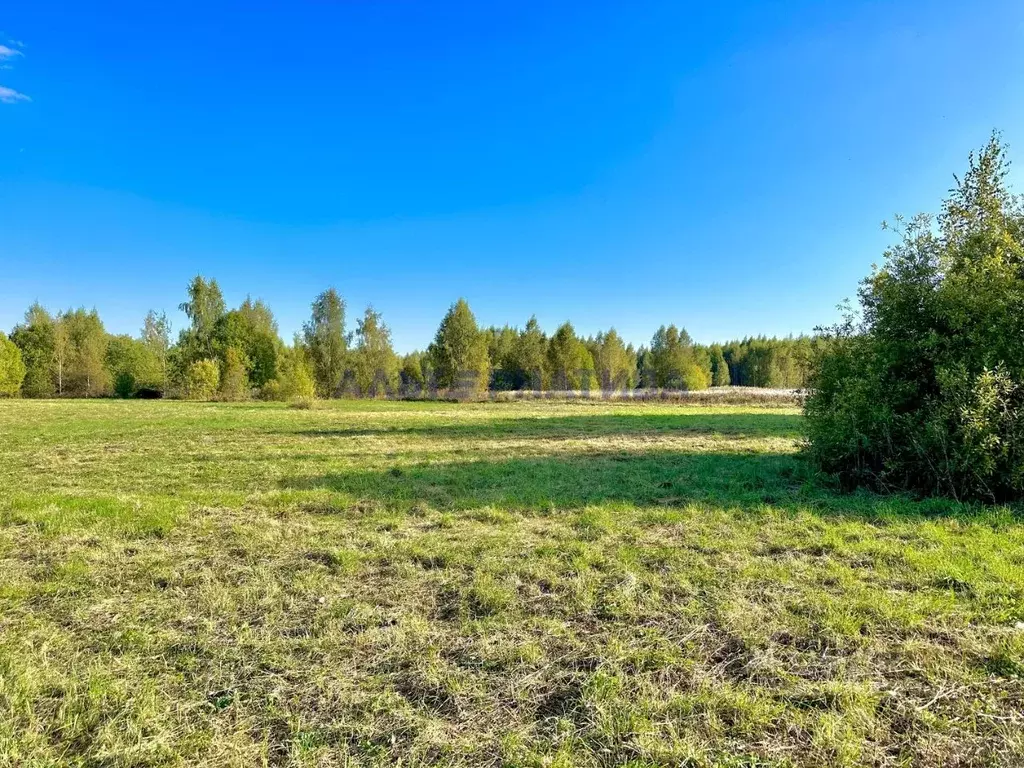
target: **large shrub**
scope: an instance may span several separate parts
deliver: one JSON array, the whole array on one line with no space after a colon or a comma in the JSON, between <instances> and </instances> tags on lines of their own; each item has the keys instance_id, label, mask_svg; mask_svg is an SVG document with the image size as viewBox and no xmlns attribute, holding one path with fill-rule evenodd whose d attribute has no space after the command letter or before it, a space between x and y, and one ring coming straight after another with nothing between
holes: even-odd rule
<instances>
[{"instance_id":1,"label":"large shrub","mask_svg":"<svg viewBox=\"0 0 1024 768\"><path fill-rule=\"evenodd\" d=\"M210 359L203 359L193 363L188 367L185 379L185 396L191 400L211 400L217 393L220 383L220 369L217 361Z\"/></svg>"},{"instance_id":2,"label":"large shrub","mask_svg":"<svg viewBox=\"0 0 1024 768\"><path fill-rule=\"evenodd\" d=\"M267 400L274 400L311 403L315 397L315 382L311 368L300 347L290 350L286 350L279 356L276 378L265 384L261 390L261 396Z\"/></svg>"},{"instance_id":3,"label":"large shrub","mask_svg":"<svg viewBox=\"0 0 1024 768\"><path fill-rule=\"evenodd\" d=\"M240 401L248 399L250 390L246 369L247 360L243 356L235 347L228 347L225 352L220 379L219 393L222 400L229 401Z\"/></svg>"},{"instance_id":4,"label":"large shrub","mask_svg":"<svg viewBox=\"0 0 1024 768\"><path fill-rule=\"evenodd\" d=\"M957 181L935 225L925 215L899 225L901 241L885 253L885 263L861 284L859 314L849 313L845 321L831 330L832 342L818 359L807 404L810 453L822 469L839 477L847 485L998 501L1024 496L1024 214L1020 199L1007 190L1005 149L995 136L979 154L971 154L967 175Z\"/></svg>"}]
</instances>

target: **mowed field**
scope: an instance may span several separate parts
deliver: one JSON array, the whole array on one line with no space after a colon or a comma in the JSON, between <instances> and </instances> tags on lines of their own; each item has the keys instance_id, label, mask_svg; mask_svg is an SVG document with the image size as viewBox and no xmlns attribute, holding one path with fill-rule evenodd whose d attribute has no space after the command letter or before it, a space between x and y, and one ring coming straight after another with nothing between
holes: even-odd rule
<instances>
[{"instance_id":1,"label":"mowed field","mask_svg":"<svg viewBox=\"0 0 1024 768\"><path fill-rule=\"evenodd\" d=\"M1021 765L1024 753L1024 519L1010 509L837 493L815 479L798 456L802 420L797 410L621 404L333 402L309 411L268 404L101 401L0 401L0 766L661 766Z\"/></svg>"}]
</instances>

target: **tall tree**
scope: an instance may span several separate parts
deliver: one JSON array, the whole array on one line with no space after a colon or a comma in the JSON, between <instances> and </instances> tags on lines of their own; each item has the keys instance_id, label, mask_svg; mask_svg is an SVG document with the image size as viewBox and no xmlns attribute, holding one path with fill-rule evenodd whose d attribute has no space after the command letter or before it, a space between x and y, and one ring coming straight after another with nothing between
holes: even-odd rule
<instances>
[{"instance_id":1,"label":"tall tree","mask_svg":"<svg viewBox=\"0 0 1024 768\"><path fill-rule=\"evenodd\" d=\"M167 388L168 372L168 359L170 344L171 325L165 313L158 313L150 309L145 318L141 334L141 340L155 366L150 376L146 376L144 386L163 392Z\"/></svg>"},{"instance_id":2,"label":"tall tree","mask_svg":"<svg viewBox=\"0 0 1024 768\"><path fill-rule=\"evenodd\" d=\"M597 384L594 372L594 362L590 353L586 346L577 336L571 323L567 322L558 328L548 343L546 358L550 387L554 390L594 390Z\"/></svg>"},{"instance_id":3,"label":"tall tree","mask_svg":"<svg viewBox=\"0 0 1024 768\"><path fill-rule=\"evenodd\" d=\"M214 347L220 360L226 362L228 349L234 349L245 370L247 382L258 389L276 377L277 358L282 345L277 332L277 324L269 308L261 301L248 299L238 308L227 312L217 320L214 332Z\"/></svg>"},{"instance_id":4,"label":"tall tree","mask_svg":"<svg viewBox=\"0 0 1024 768\"><path fill-rule=\"evenodd\" d=\"M547 345L548 341L535 316L531 316L525 327L516 340L512 355L511 367L515 370L519 380L518 388L527 388L540 391L545 385L544 377Z\"/></svg>"},{"instance_id":5,"label":"tall tree","mask_svg":"<svg viewBox=\"0 0 1024 768\"><path fill-rule=\"evenodd\" d=\"M270 308L263 300L259 299L254 300L248 295L236 312L244 317L248 326L258 333L271 337L278 338L279 334L278 325Z\"/></svg>"},{"instance_id":6,"label":"tall tree","mask_svg":"<svg viewBox=\"0 0 1024 768\"><path fill-rule=\"evenodd\" d=\"M62 313L58 318L57 349L61 347L61 337L66 333L69 355L65 377L62 373L62 393L83 397L103 396L109 393L111 386L111 377L106 365L108 337L96 309L88 310L80 308Z\"/></svg>"},{"instance_id":7,"label":"tall tree","mask_svg":"<svg viewBox=\"0 0 1024 768\"><path fill-rule=\"evenodd\" d=\"M398 389L399 360L392 347L390 330L383 322L380 313L374 311L372 306L366 309L363 317L358 320L355 334L356 344L350 355L353 378L358 394L377 397Z\"/></svg>"},{"instance_id":8,"label":"tall tree","mask_svg":"<svg viewBox=\"0 0 1024 768\"><path fill-rule=\"evenodd\" d=\"M486 390L489 376L489 363L486 337L480 332L475 318L466 301L460 298L448 311L442 321L428 352L434 372L436 384L441 389L459 389L471 394Z\"/></svg>"},{"instance_id":9,"label":"tall tree","mask_svg":"<svg viewBox=\"0 0 1024 768\"><path fill-rule=\"evenodd\" d=\"M58 396L64 396L74 349L70 329L70 324L67 320L66 315L58 314L54 321L52 372Z\"/></svg>"},{"instance_id":10,"label":"tall tree","mask_svg":"<svg viewBox=\"0 0 1024 768\"><path fill-rule=\"evenodd\" d=\"M623 341L613 327L606 333L598 333L589 346L593 358L599 386L606 391L614 391L629 388L632 383L632 372L635 368L635 356L631 355Z\"/></svg>"},{"instance_id":11,"label":"tall tree","mask_svg":"<svg viewBox=\"0 0 1024 768\"><path fill-rule=\"evenodd\" d=\"M179 305L179 309L186 314L190 322L190 328L182 331L179 341L184 361L189 364L200 359L215 357L214 336L216 325L226 311L226 304L216 279L207 280L198 274L188 285L188 300Z\"/></svg>"},{"instance_id":12,"label":"tall tree","mask_svg":"<svg viewBox=\"0 0 1024 768\"><path fill-rule=\"evenodd\" d=\"M491 389L498 390L514 390L522 387L522 378L515 364L515 348L519 333L508 324L501 328L493 327L489 328L484 332L487 340L488 348L488 353L491 369Z\"/></svg>"},{"instance_id":13,"label":"tall tree","mask_svg":"<svg viewBox=\"0 0 1024 768\"><path fill-rule=\"evenodd\" d=\"M22 387L23 394L28 397L52 397L56 392L54 369L56 326L54 319L37 301L26 312L24 322L14 328L10 338L20 349L26 372Z\"/></svg>"},{"instance_id":14,"label":"tall tree","mask_svg":"<svg viewBox=\"0 0 1024 768\"><path fill-rule=\"evenodd\" d=\"M127 335L117 335L108 337L105 358L105 365L112 380L114 393L121 397L132 397L141 387L162 391L162 373L160 363L152 349L142 339L135 339Z\"/></svg>"},{"instance_id":15,"label":"tall tree","mask_svg":"<svg viewBox=\"0 0 1024 768\"><path fill-rule=\"evenodd\" d=\"M704 389L710 382L710 365L704 366L695 353L692 341L685 329L679 329L673 325L659 327L652 340L647 361L653 375L653 386L674 390Z\"/></svg>"},{"instance_id":16,"label":"tall tree","mask_svg":"<svg viewBox=\"0 0 1024 768\"><path fill-rule=\"evenodd\" d=\"M313 302L311 318L304 326L304 342L312 367L318 396L326 398L335 395L340 386L345 367L346 344L345 327L345 304L336 290L332 287L317 296Z\"/></svg>"},{"instance_id":17,"label":"tall tree","mask_svg":"<svg viewBox=\"0 0 1024 768\"><path fill-rule=\"evenodd\" d=\"M731 383L728 365L726 361L721 347L717 344L710 347L712 385L718 387L727 386Z\"/></svg>"}]
</instances>

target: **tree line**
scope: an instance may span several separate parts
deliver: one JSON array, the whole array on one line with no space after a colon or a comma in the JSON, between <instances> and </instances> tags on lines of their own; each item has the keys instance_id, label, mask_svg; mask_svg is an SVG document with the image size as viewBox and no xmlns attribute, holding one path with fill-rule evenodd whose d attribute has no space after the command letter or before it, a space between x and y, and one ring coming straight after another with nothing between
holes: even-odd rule
<instances>
[{"instance_id":1,"label":"tree line","mask_svg":"<svg viewBox=\"0 0 1024 768\"><path fill-rule=\"evenodd\" d=\"M803 388L821 341L817 337L751 338L720 344L696 345L685 330L674 325L659 327L649 344L635 349L613 329L584 338L567 322L548 335L533 317L522 327L480 327L466 301L460 298L445 314L428 349L400 356L394 351L390 331L379 312L368 306L349 332L345 300L331 287L313 299L309 318L290 343L282 340L273 312L263 301L248 298L235 308L228 308L217 280L197 276L188 284L186 300L179 307L189 323L174 339L166 313L148 312L138 336L108 334L96 310L73 309L52 314L36 302L7 337L0 331L0 395L32 397L177 397L200 400L240 400L252 398L295 400L349 396L423 396L450 393L478 396L489 391L616 391L636 389L696 390L732 385L779 388Z\"/></svg>"}]
</instances>

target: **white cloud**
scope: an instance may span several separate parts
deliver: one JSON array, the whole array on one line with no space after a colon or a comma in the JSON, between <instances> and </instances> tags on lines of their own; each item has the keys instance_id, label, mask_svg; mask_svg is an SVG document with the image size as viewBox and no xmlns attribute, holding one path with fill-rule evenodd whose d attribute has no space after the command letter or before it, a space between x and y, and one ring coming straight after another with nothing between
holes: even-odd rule
<instances>
[{"instance_id":1,"label":"white cloud","mask_svg":"<svg viewBox=\"0 0 1024 768\"><path fill-rule=\"evenodd\" d=\"M30 97L15 90L4 86L0 86L0 103L12 104L21 101L31 101Z\"/></svg>"},{"instance_id":2,"label":"white cloud","mask_svg":"<svg viewBox=\"0 0 1024 768\"><path fill-rule=\"evenodd\" d=\"M24 47L23 43L19 41L7 38L0 33L0 39L6 39L8 44L0 43L0 70L7 70L12 68L10 61L16 58L24 55L20 49ZM30 97L11 88L0 85L0 103L6 104L10 104L27 101L32 101Z\"/></svg>"}]
</instances>

